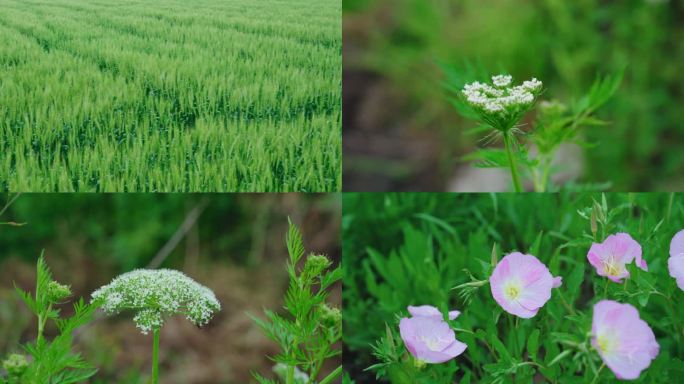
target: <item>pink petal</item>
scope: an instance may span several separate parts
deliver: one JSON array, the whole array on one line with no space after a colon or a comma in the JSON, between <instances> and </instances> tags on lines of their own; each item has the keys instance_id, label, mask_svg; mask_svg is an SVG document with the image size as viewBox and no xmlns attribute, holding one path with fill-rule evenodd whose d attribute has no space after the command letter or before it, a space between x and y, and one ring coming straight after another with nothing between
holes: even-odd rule
<instances>
[{"instance_id":1,"label":"pink petal","mask_svg":"<svg viewBox=\"0 0 684 384\"><path fill-rule=\"evenodd\" d=\"M562 284L562 277L558 276L553 278L553 288L559 288Z\"/></svg>"},{"instance_id":2,"label":"pink petal","mask_svg":"<svg viewBox=\"0 0 684 384\"><path fill-rule=\"evenodd\" d=\"M529 310L537 310L543 306L551 297L552 279L549 274L548 278L541 280L533 286L528 286L522 291L518 301L520 305Z\"/></svg>"},{"instance_id":3,"label":"pink petal","mask_svg":"<svg viewBox=\"0 0 684 384\"><path fill-rule=\"evenodd\" d=\"M603 271L603 260L608 257L607 249L601 244L593 243L588 252L587 257L591 265L595 267L598 273L603 276L604 275L600 273Z\"/></svg>"},{"instance_id":4,"label":"pink petal","mask_svg":"<svg viewBox=\"0 0 684 384\"><path fill-rule=\"evenodd\" d=\"M453 320L460 316L461 312L457 310L453 310L448 313L448 316L449 320Z\"/></svg>"},{"instance_id":5,"label":"pink petal","mask_svg":"<svg viewBox=\"0 0 684 384\"><path fill-rule=\"evenodd\" d=\"M443 314L436 307L428 305L422 305L420 306L408 306L408 312L413 316L429 317L433 317L439 319L443 319ZM461 313L461 312L457 310L449 311L448 316L449 320L453 320L457 318Z\"/></svg>"},{"instance_id":6,"label":"pink petal","mask_svg":"<svg viewBox=\"0 0 684 384\"><path fill-rule=\"evenodd\" d=\"M457 356L461 354L466 350L467 346L468 345L458 340L455 340L451 345L444 350L442 352L452 357L452 358Z\"/></svg>"},{"instance_id":7,"label":"pink petal","mask_svg":"<svg viewBox=\"0 0 684 384\"><path fill-rule=\"evenodd\" d=\"M490 278L490 283L496 284L501 283L506 279L508 279L511 275L509 263L509 258L508 260L505 256L496 266Z\"/></svg>"},{"instance_id":8,"label":"pink petal","mask_svg":"<svg viewBox=\"0 0 684 384\"><path fill-rule=\"evenodd\" d=\"M417 352L415 357L427 363L436 364L443 363L450 360L456 357L439 351L432 351L428 349L424 349Z\"/></svg>"},{"instance_id":9,"label":"pink petal","mask_svg":"<svg viewBox=\"0 0 684 384\"><path fill-rule=\"evenodd\" d=\"M681 230L675 234L672 239L670 245L670 256L673 257L684 253L684 230Z\"/></svg>"},{"instance_id":10,"label":"pink petal","mask_svg":"<svg viewBox=\"0 0 684 384\"><path fill-rule=\"evenodd\" d=\"M416 347L417 341L416 330L414 326L411 322L409 318L402 318L399 325L400 331L400 335L406 347L412 355L416 356Z\"/></svg>"},{"instance_id":11,"label":"pink petal","mask_svg":"<svg viewBox=\"0 0 684 384\"><path fill-rule=\"evenodd\" d=\"M668 259L668 269L671 276L676 279L676 283L681 290L684 290L684 253L673 256Z\"/></svg>"},{"instance_id":12,"label":"pink petal","mask_svg":"<svg viewBox=\"0 0 684 384\"><path fill-rule=\"evenodd\" d=\"M627 264L631 262L636 258L638 262L640 260L642 252L641 247L628 233L618 233L613 235L608 236L604 243L612 252L614 257L623 264Z\"/></svg>"},{"instance_id":13,"label":"pink petal","mask_svg":"<svg viewBox=\"0 0 684 384\"><path fill-rule=\"evenodd\" d=\"M499 303L504 310L509 313L525 319L532 318L538 313L539 307L533 309L529 309L525 307L518 301L507 301L507 300L502 303Z\"/></svg>"},{"instance_id":14,"label":"pink petal","mask_svg":"<svg viewBox=\"0 0 684 384\"><path fill-rule=\"evenodd\" d=\"M411 315L416 316L431 317L435 317L442 318L442 313L435 307L428 305L422 305L420 306L408 306L408 311Z\"/></svg>"},{"instance_id":15,"label":"pink petal","mask_svg":"<svg viewBox=\"0 0 684 384\"><path fill-rule=\"evenodd\" d=\"M648 271L648 267L647 262L643 259L639 257L638 259L637 257L636 265L641 269L645 271Z\"/></svg>"}]
</instances>

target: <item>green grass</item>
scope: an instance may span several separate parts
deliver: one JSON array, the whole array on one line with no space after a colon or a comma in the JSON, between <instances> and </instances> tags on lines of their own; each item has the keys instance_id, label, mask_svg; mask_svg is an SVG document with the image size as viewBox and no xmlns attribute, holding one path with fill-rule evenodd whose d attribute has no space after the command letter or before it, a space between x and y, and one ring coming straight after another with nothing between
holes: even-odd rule
<instances>
[{"instance_id":1,"label":"green grass","mask_svg":"<svg viewBox=\"0 0 684 384\"><path fill-rule=\"evenodd\" d=\"M300 0L176 0L160 2L136 0L115 3L83 0L32 1L0 0L0 190L8 191L336 191L341 189L341 3L337 0L304 1Z\"/></svg>"}]
</instances>

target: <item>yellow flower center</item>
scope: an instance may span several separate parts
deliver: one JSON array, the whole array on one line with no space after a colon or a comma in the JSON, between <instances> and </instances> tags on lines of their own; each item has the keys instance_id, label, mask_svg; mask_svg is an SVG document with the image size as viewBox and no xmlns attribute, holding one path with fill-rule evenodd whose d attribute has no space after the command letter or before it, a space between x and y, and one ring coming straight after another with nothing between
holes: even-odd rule
<instances>
[{"instance_id":1,"label":"yellow flower center","mask_svg":"<svg viewBox=\"0 0 684 384\"><path fill-rule=\"evenodd\" d=\"M614 350L617 346L617 339L606 334L598 336L596 340L598 348L603 354L607 354Z\"/></svg>"},{"instance_id":2,"label":"yellow flower center","mask_svg":"<svg viewBox=\"0 0 684 384\"><path fill-rule=\"evenodd\" d=\"M509 283L505 288L505 293L509 300L513 300L517 299L520 295L521 291L521 288L519 284L515 283Z\"/></svg>"},{"instance_id":3,"label":"yellow flower center","mask_svg":"<svg viewBox=\"0 0 684 384\"><path fill-rule=\"evenodd\" d=\"M604 264L604 268L608 276L619 276L622 270L621 266L617 263L613 257L610 257Z\"/></svg>"}]
</instances>

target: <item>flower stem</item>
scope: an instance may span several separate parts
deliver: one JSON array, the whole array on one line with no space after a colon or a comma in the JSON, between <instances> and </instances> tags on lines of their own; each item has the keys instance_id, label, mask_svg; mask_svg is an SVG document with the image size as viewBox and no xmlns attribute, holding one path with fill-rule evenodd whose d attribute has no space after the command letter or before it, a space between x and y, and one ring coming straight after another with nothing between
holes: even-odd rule
<instances>
[{"instance_id":1,"label":"flower stem","mask_svg":"<svg viewBox=\"0 0 684 384\"><path fill-rule=\"evenodd\" d=\"M52 304L49 304L47 310L43 313L38 314L38 330L37 341L39 342L43 339L43 335L46 322L48 318L48 315L51 311Z\"/></svg>"},{"instance_id":2,"label":"flower stem","mask_svg":"<svg viewBox=\"0 0 684 384\"><path fill-rule=\"evenodd\" d=\"M152 379L152 384L157 384L159 375L158 370L158 363L159 341L159 328L155 328L153 332L153 356Z\"/></svg>"},{"instance_id":3,"label":"flower stem","mask_svg":"<svg viewBox=\"0 0 684 384\"><path fill-rule=\"evenodd\" d=\"M342 373L342 366L338 366L337 368L321 381L320 382L319 384L326 384L330 383L338 376Z\"/></svg>"},{"instance_id":4,"label":"flower stem","mask_svg":"<svg viewBox=\"0 0 684 384\"><path fill-rule=\"evenodd\" d=\"M507 155L512 178L515 190L515 192L522 192L522 189L519 177L516 163L514 155L513 155L511 138L510 133L503 133L503 139L505 148Z\"/></svg>"},{"instance_id":5,"label":"flower stem","mask_svg":"<svg viewBox=\"0 0 684 384\"><path fill-rule=\"evenodd\" d=\"M294 380L295 366L293 365L288 365L287 370L286 384L294 384Z\"/></svg>"},{"instance_id":6,"label":"flower stem","mask_svg":"<svg viewBox=\"0 0 684 384\"><path fill-rule=\"evenodd\" d=\"M603 363L600 367L596 373L596 374L593 380L592 379L592 384L596 383L596 382L598 379L602 370L605 366L605 363Z\"/></svg>"}]
</instances>

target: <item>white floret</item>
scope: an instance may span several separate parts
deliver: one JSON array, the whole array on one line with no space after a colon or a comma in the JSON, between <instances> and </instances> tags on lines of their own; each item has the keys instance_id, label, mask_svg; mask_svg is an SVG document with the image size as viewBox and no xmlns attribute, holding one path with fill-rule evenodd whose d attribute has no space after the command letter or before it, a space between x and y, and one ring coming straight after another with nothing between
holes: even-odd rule
<instances>
[{"instance_id":1,"label":"white floret","mask_svg":"<svg viewBox=\"0 0 684 384\"><path fill-rule=\"evenodd\" d=\"M494 75L496 76L492 76L492 81L495 86L500 87L504 87L508 86L511 82L512 80L512 76L508 75Z\"/></svg>"},{"instance_id":2,"label":"white floret","mask_svg":"<svg viewBox=\"0 0 684 384\"><path fill-rule=\"evenodd\" d=\"M487 102L484 106L485 109L490 112L499 112L504 110L504 107L500 104L502 103L495 102L489 101L491 102Z\"/></svg>"},{"instance_id":3,"label":"white floret","mask_svg":"<svg viewBox=\"0 0 684 384\"><path fill-rule=\"evenodd\" d=\"M530 91L536 91L542 88L542 82L535 78L532 79L527 81L523 81L522 87L527 90Z\"/></svg>"}]
</instances>

